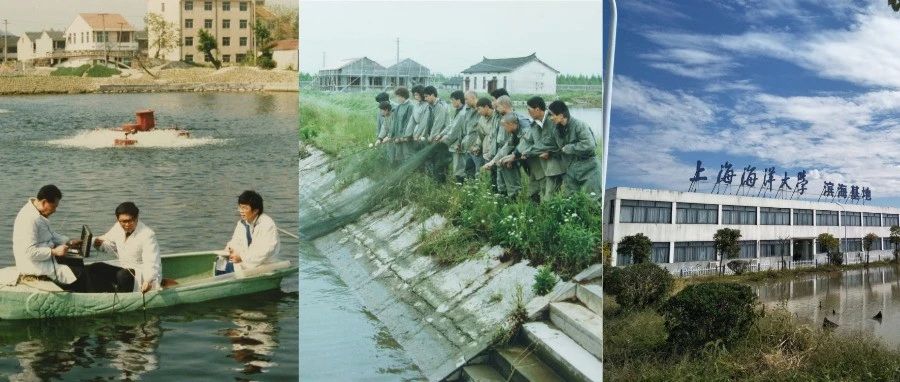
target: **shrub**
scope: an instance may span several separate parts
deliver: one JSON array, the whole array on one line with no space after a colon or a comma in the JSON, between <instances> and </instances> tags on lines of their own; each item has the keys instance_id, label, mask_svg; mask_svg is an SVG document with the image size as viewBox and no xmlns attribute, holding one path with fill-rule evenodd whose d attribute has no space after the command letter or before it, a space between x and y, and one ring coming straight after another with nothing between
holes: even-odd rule
<instances>
[{"instance_id":1,"label":"shrub","mask_svg":"<svg viewBox=\"0 0 900 382\"><path fill-rule=\"evenodd\" d=\"M270 57L264 55L257 58L256 63L259 68L266 69L272 69L276 67L277 63Z\"/></svg>"},{"instance_id":2,"label":"shrub","mask_svg":"<svg viewBox=\"0 0 900 382\"><path fill-rule=\"evenodd\" d=\"M641 233L624 237L619 243L617 249L617 254L621 256L630 256L633 264L644 263L649 259L652 251L652 243L649 238Z\"/></svg>"},{"instance_id":3,"label":"shrub","mask_svg":"<svg viewBox=\"0 0 900 382\"><path fill-rule=\"evenodd\" d=\"M80 77L92 66L88 64L85 64L78 67L73 68L65 67L60 67L53 71L50 75L53 76L69 76Z\"/></svg>"},{"instance_id":4,"label":"shrub","mask_svg":"<svg viewBox=\"0 0 900 382\"><path fill-rule=\"evenodd\" d=\"M87 77L108 77L122 73L119 70L101 65L92 65L86 72Z\"/></svg>"},{"instance_id":5,"label":"shrub","mask_svg":"<svg viewBox=\"0 0 900 382\"><path fill-rule=\"evenodd\" d=\"M622 268L618 267L608 266L603 266L603 287L604 293L612 295L617 295L621 291L622 281Z\"/></svg>"},{"instance_id":6,"label":"shrub","mask_svg":"<svg viewBox=\"0 0 900 382\"><path fill-rule=\"evenodd\" d=\"M733 260L727 263L728 268L737 275L740 275L748 271L750 267L749 262L745 260Z\"/></svg>"},{"instance_id":7,"label":"shrub","mask_svg":"<svg viewBox=\"0 0 900 382\"><path fill-rule=\"evenodd\" d=\"M669 344L676 347L697 349L710 342L719 341L726 345L744 337L759 316L755 308L757 298L749 286L733 283L702 283L688 286L670 299L659 309L665 320L665 325L669 335Z\"/></svg>"},{"instance_id":8,"label":"shrub","mask_svg":"<svg viewBox=\"0 0 900 382\"><path fill-rule=\"evenodd\" d=\"M842 252L836 251L834 252L829 252L827 255L829 263L833 265L839 266L843 264L844 259L844 255Z\"/></svg>"},{"instance_id":9,"label":"shrub","mask_svg":"<svg viewBox=\"0 0 900 382\"><path fill-rule=\"evenodd\" d=\"M617 288L616 301L625 311L657 306L668 296L672 289L674 280L671 274L666 270L652 263L641 263L626 267L621 270Z\"/></svg>"},{"instance_id":10,"label":"shrub","mask_svg":"<svg viewBox=\"0 0 900 382\"><path fill-rule=\"evenodd\" d=\"M599 257L595 250L597 247L598 237L592 234L590 229L576 225L570 224L563 224L559 229L558 238L559 248L558 252L559 256L555 260L558 269L567 274L574 274L590 265L599 261Z\"/></svg>"},{"instance_id":11,"label":"shrub","mask_svg":"<svg viewBox=\"0 0 900 382\"><path fill-rule=\"evenodd\" d=\"M550 292L555 286L557 282L557 278L550 267L545 265L540 267L535 275L532 289L535 294L543 296Z\"/></svg>"},{"instance_id":12,"label":"shrub","mask_svg":"<svg viewBox=\"0 0 900 382\"><path fill-rule=\"evenodd\" d=\"M458 229L454 227L443 228L426 236L422 242L418 249L421 254L433 257L440 265L452 265L475 257L478 253L479 243L471 231L464 229Z\"/></svg>"}]
</instances>

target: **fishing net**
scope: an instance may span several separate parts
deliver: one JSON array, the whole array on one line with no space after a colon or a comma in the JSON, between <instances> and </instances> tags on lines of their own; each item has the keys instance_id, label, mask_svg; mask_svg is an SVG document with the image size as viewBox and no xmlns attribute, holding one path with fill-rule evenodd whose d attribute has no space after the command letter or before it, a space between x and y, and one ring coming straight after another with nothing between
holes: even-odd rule
<instances>
[{"instance_id":1,"label":"fishing net","mask_svg":"<svg viewBox=\"0 0 900 382\"><path fill-rule=\"evenodd\" d=\"M357 220L361 216L373 210L392 198L393 191L407 179L418 169L426 167L426 163L435 159L441 151L447 152L447 146L439 143L430 143L410 155L402 162L392 165L387 151L397 147L392 143L371 147L318 164L329 166L337 172L335 181L327 184L332 190L321 189L308 193L312 195L300 199L300 240L314 240ZM306 182L304 172L301 167L300 181L303 188ZM334 191L335 186L340 189Z\"/></svg>"}]
</instances>

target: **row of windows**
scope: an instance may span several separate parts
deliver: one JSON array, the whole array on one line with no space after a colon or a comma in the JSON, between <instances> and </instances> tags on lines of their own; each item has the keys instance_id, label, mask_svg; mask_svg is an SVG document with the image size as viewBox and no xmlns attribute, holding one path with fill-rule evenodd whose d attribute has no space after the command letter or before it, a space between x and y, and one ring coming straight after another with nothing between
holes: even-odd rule
<instances>
[{"instance_id":1,"label":"row of windows","mask_svg":"<svg viewBox=\"0 0 900 382\"><path fill-rule=\"evenodd\" d=\"M672 202L667 202L633 200L621 200L619 223L671 223L671 214ZM718 205L712 204L684 203L678 203L676 210L676 224L718 224ZM890 226L897 225L900 218L897 214L883 214L883 225L881 213L840 212L840 221L846 226ZM722 224L731 225L757 225L757 208L750 206L740 206L722 205ZM759 207L759 225L791 225L791 208L782 208ZM816 210L815 215L815 226L839 226L839 211ZM813 209L793 209L793 225L800 226L813 226Z\"/></svg>"},{"instance_id":2,"label":"row of windows","mask_svg":"<svg viewBox=\"0 0 900 382\"><path fill-rule=\"evenodd\" d=\"M91 42L109 42L109 38L110 32L106 31L93 32L90 31L86 32L80 32L77 36L74 32L67 35L67 42L74 44L78 39L80 43ZM130 32L113 32L118 34L117 42L130 42Z\"/></svg>"},{"instance_id":3,"label":"row of windows","mask_svg":"<svg viewBox=\"0 0 900 382\"><path fill-rule=\"evenodd\" d=\"M194 46L194 37L185 37L184 46ZM221 46L231 46L231 37L222 37ZM248 37L239 37L239 46L247 46L248 41Z\"/></svg>"},{"instance_id":4,"label":"row of windows","mask_svg":"<svg viewBox=\"0 0 900 382\"><path fill-rule=\"evenodd\" d=\"M184 19L184 26L186 29L190 29L194 27L194 19ZM239 19L238 29L248 29L248 20L244 19ZM222 29L231 29L231 19L222 19ZM213 28L213 19L204 19L204 28L209 29Z\"/></svg>"},{"instance_id":5,"label":"row of windows","mask_svg":"<svg viewBox=\"0 0 900 382\"><path fill-rule=\"evenodd\" d=\"M696 242L675 242L674 262L716 261L716 253L714 241L698 241ZM759 257L790 257L790 242L786 240L759 240ZM650 260L655 263L669 263L670 246L668 242L653 242ZM740 249L739 259L757 259L757 241L750 240L748 241L739 241ZM846 252L856 252L863 251L862 239L858 238L841 239L841 251ZM871 250L880 250L893 248L887 237L874 241ZM627 255L618 255L617 265L627 265L632 263L631 257ZM821 243L817 242L816 253L822 253L826 251L821 247Z\"/></svg>"},{"instance_id":6,"label":"row of windows","mask_svg":"<svg viewBox=\"0 0 900 382\"><path fill-rule=\"evenodd\" d=\"M221 56L221 61L224 63L231 63L231 54L225 54ZM246 54L235 54L235 62L241 62L245 60ZM194 62L194 54L186 54L184 60L184 61L189 62ZM206 59L204 55L204 62Z\"/></svg>"},{"instance_id":7,"label":"row of windows","mask_svg":"<svg viewBox=\"0 0 900 382\"><path fill-rule=\"evenodd\" d=\"M240 11L247 11L249 8L249 2L245 1L240 1L238 4ZM194 9L194 1L185 1L184 6L184 11L190 11ZM213 10L213 1L203 1L203 9L207 11ZM232 3L231 1L222 1L222 11L230 11Z\"/></svg>"}]
</instances>

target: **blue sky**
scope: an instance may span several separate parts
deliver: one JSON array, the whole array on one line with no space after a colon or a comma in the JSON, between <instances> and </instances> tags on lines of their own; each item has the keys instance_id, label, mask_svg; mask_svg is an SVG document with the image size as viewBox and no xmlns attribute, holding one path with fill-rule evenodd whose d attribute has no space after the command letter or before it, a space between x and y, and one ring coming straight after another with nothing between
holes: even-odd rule
<instances>
[{"instance_id":1,"label":"blue sky","mask_svg":"<svg viewBox=\"0 0 900 382\"><path fill-rule=\"evenodd\" d=\"M900 13L894 13L885 2L779 0L667 1L645 2L629 0L619 2L619 22L612 111L608 186L647 187L686 191L699 159L709 180L699 191L709 191L723 162L733 163L738 178L746 165L755 166L761 179L763 168L774 167L781 176L787 170L792 188L798 171L805 170L813 200L822 190L823 180L872 188L872 204L900 207L900 40Z\"/></svg>"}]
</instances>

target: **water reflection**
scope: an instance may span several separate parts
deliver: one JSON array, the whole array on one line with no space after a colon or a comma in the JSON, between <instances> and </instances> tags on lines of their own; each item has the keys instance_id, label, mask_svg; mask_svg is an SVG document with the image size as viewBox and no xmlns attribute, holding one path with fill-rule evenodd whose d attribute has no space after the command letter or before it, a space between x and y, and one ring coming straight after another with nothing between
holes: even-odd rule
<instances>
[{"instance_id":1,"label":"water reflection","mask_svg":"<svg viewBox=\"0 0 900 382\"><path fill-rule=\"evenodd\" d=\"M900 347L900 269L896 265L876 268L845 271L840 273L812 275L793 280L779 281L752 285L756 291L761 301L769 305L783 304L790 311L809 323L818 326L826 319L839 324L838 331L848 333L859 331L870 333L892 347ZM872 318L881 313L881 319Z\"/></svg>"},{"instance_id":2,"label":"water reflection","mask_svg":"<svg viewBox=\"0 0 900 382\"><path fill-rule=\"evenodd\" d=\"M272 361L272 354L277 345L277 328L268 321L268 314L258 310L237 310L234 314L232 322L235 326L221 332L229 338L232 346L232 358L244 366L239 370L244 374L255 374L275 365Z\"/></svg>"},{"instance_id":3,"label":"water reflection","mask_svg":"<svg viewBox=\"0 0 900 382\"><path fill-rule=\"evenodd\" d=\"M8 376L11 381L33 381L64 377L73 370L98 366L100 370L115 371L115 374L105 373L118 379L134 380L146 373L157 369L159 365L157 350L162 332L159 317L130 314L113 317L105 320L68 319L50 320L33 320L22 322L6 322L0 328L5 334L1 342L16 342L12 354L17 361L18 371ZM107 365L96 365L97 358L110 360ZM10 355L3 354L5 359Z\"/></svg>"},{"instance_id":4,"label":"water reflection","mask_svg":"<svg viewBox=\"0 0 900 382\"><path fill-rule=\"evenodd\" d=\"M281 343L285 335L280 328L286 310L296 317L297 293L270 291L237 298L143 312L83 318L16 321L0 321L0 378L16 381L39 381L55 379L76 380L92 379L129 380L146 379L157 371L168 374L159 367L162 358L169 369L178 363L205 364L211 366L204 373L215 380L253 380L252 375L266 373L296 379L296 363L290 371L278 366L286 360L296 361L296 339ZM222 345L196 347L190 344L192 339ZM205 333L194 330L198 325L212 329ZM285 301L295 308L285 309ZM229 358L233 361L223 363L219 360Z\"/></svg>"}]
</instances>

